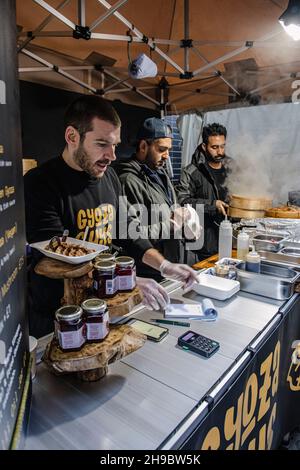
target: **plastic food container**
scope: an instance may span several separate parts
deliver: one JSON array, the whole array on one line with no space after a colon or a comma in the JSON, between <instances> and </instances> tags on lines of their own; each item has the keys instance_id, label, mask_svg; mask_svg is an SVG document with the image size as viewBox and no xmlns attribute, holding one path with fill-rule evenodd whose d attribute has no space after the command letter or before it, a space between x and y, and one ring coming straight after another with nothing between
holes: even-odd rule
<instances>
[{"instance_id":1,"label":"plastic food container","mask_svg":"<svg viewBox=\"0 0 300 470\"><path fill-rule=\"evenodd\" d=\"M240 284L238 281L219 277L209 274L209 270L205 270L198 275L199 283L194 283L192 289L199 294L206 297L215 299L220 300L225 300L231 297L240 290Z\"/></svg>"}]
</instances>

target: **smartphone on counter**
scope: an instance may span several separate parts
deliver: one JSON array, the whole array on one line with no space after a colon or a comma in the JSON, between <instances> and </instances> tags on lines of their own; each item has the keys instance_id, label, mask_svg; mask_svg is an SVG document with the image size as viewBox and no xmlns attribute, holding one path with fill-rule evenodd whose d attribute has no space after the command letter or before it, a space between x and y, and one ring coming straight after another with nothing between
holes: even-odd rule
<instances>
[{"instance_id":1,"label":"smartphone on counter","mask_svg":"<svg viewBox=\"0 0 300 470\"><path fill-rule=\"evenodd\" d=\"M169 329L165 327L147 322L146 321L133 318L134 319L128 320L130 321L125 324L129 325L138 331L146 335L148 339L157 342L161 341L169 332Z\"/></svg>"}]
</instances>

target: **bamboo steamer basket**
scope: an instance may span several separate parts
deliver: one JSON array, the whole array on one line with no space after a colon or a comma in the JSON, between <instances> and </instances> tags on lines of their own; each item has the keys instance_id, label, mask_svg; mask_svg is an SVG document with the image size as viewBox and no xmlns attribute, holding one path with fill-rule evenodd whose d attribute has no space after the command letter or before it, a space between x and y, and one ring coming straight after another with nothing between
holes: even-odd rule
<instances>
[{"instance_id":1,"label":"bamboo steamer basket","mask_svg":"<svg viewBox=\"0 0 300 470\"><path fill-rule=\"evenodd\" d=\"M248 219L263 218L265 215L265 209L269 208L272 204L272 200L267 198L249 197L242 196L231 194L230 205L228 215L233 218L241 218Z\"/></svg>"},{"instance_id":2,"label":"bamboo steamer basket","mask_svg":"<svg viewBox=\"0 0 300 470\"><path fill-rule=\"evenodd\" d=\"M263 211L271 207L272 205L272 199L267 198L251 197L237 196L239 195L232 194L231 197L230 203L230 207L236 208L239 209L255 211Z\"/></svg>"},{"instance_id":3,"label":"bamboo steamer basket","mask_svg":"<svg viewBox=\"0 0 300 470\"><path fill-rule=\"evenodd\" d=\"M267 209L265 213L265 217L280 218L284 219L288 218L299 219L300 217L300 207L299 210L293 209L288 206L284 207L286 208L271 208Z\"/></svg>"},{"instance_id":4,"label":"bamboo steamer basket","mask_svg":"<svg viewBox=\"0 0 300 470\"><path fill-rule=\"evenodd\" d=\"M251 219L262 218L266 215L264 210L250 210L242 209L231 207L229 207L228 214L230 217L240 219L240 218L247 219Z\"/></svg>"}]
</instances>

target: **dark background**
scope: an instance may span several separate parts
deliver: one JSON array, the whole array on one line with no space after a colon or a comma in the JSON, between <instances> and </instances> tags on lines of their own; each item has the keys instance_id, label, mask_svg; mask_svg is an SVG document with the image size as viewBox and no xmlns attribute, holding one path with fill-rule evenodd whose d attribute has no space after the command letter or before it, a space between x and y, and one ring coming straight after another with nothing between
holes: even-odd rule
<instances>
[{"instance_id":1,"label":"dark background","mask_svg":"<svg viewBox=\"0 0 300 470\"><path fill-rule=\"evenodd\" d=\"M36 159L39 164L61 153L64 147L64 140L63 117L65 109L76 98L81 95L80 94L20 80L21 115L22 132L23 158ZM116 99L112 103L119 115L122 123L121 134L122 143L118 146L117 153L117 157L126 157L131 155L135 149L135 138L138 128L146 118L155 116L159 118L159 113L154 110L126 104Z\"/></svg>"}]
</instances>

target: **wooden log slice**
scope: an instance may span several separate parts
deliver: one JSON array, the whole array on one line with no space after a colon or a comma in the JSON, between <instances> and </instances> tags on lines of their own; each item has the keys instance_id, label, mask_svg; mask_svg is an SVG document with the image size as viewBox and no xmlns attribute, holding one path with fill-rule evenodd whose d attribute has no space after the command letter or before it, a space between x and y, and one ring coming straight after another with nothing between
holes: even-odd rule
<instances>
[{"instance_id":1,"label":"wooden log slice","mask_svg":"<svg viewBox=\"0 0 300 470\"><path fill-rule=\"evenodd\" d=\"M35 267L35 272L40 275L55 279L61 279L59 278L70 279L77 278L83 276L88 273L94 268L91 262L79 264L74 265L50 258L44 257L39 261Z\"/></svg>"},{"instance_id":2,"label":"wooden log slice","mask_svg":"<svg viewBox=\"0 0 300 470\"><path fill-rule=\"evenodd\" d=\"M86 372L80 375L81 379L90 381L97 380L106 373L108 364L112 363L121 358L142 347L146 340L146 336L127 325L112 325L108 336L100 343L86 343L80 351L72 352L63 352L60 348L56 339L54 337L46 348L43 359L48 368L57 375L75 372Z\"/></svg>"},{"instance_id":3,"label":"wooden log slice","mask_svg":"<svg viewBox=\"0 0 300 470\"><path fill-rule=\"evenodd\" d=\"M126 293L119 293L114 297L110 299L104 299L107 303L110 316L113 317L122 316L127 314L131 312L134 307L139 304L143 301L143 297L142 293L137 286L132 292Z\"/></svg>"}]
</instances>

